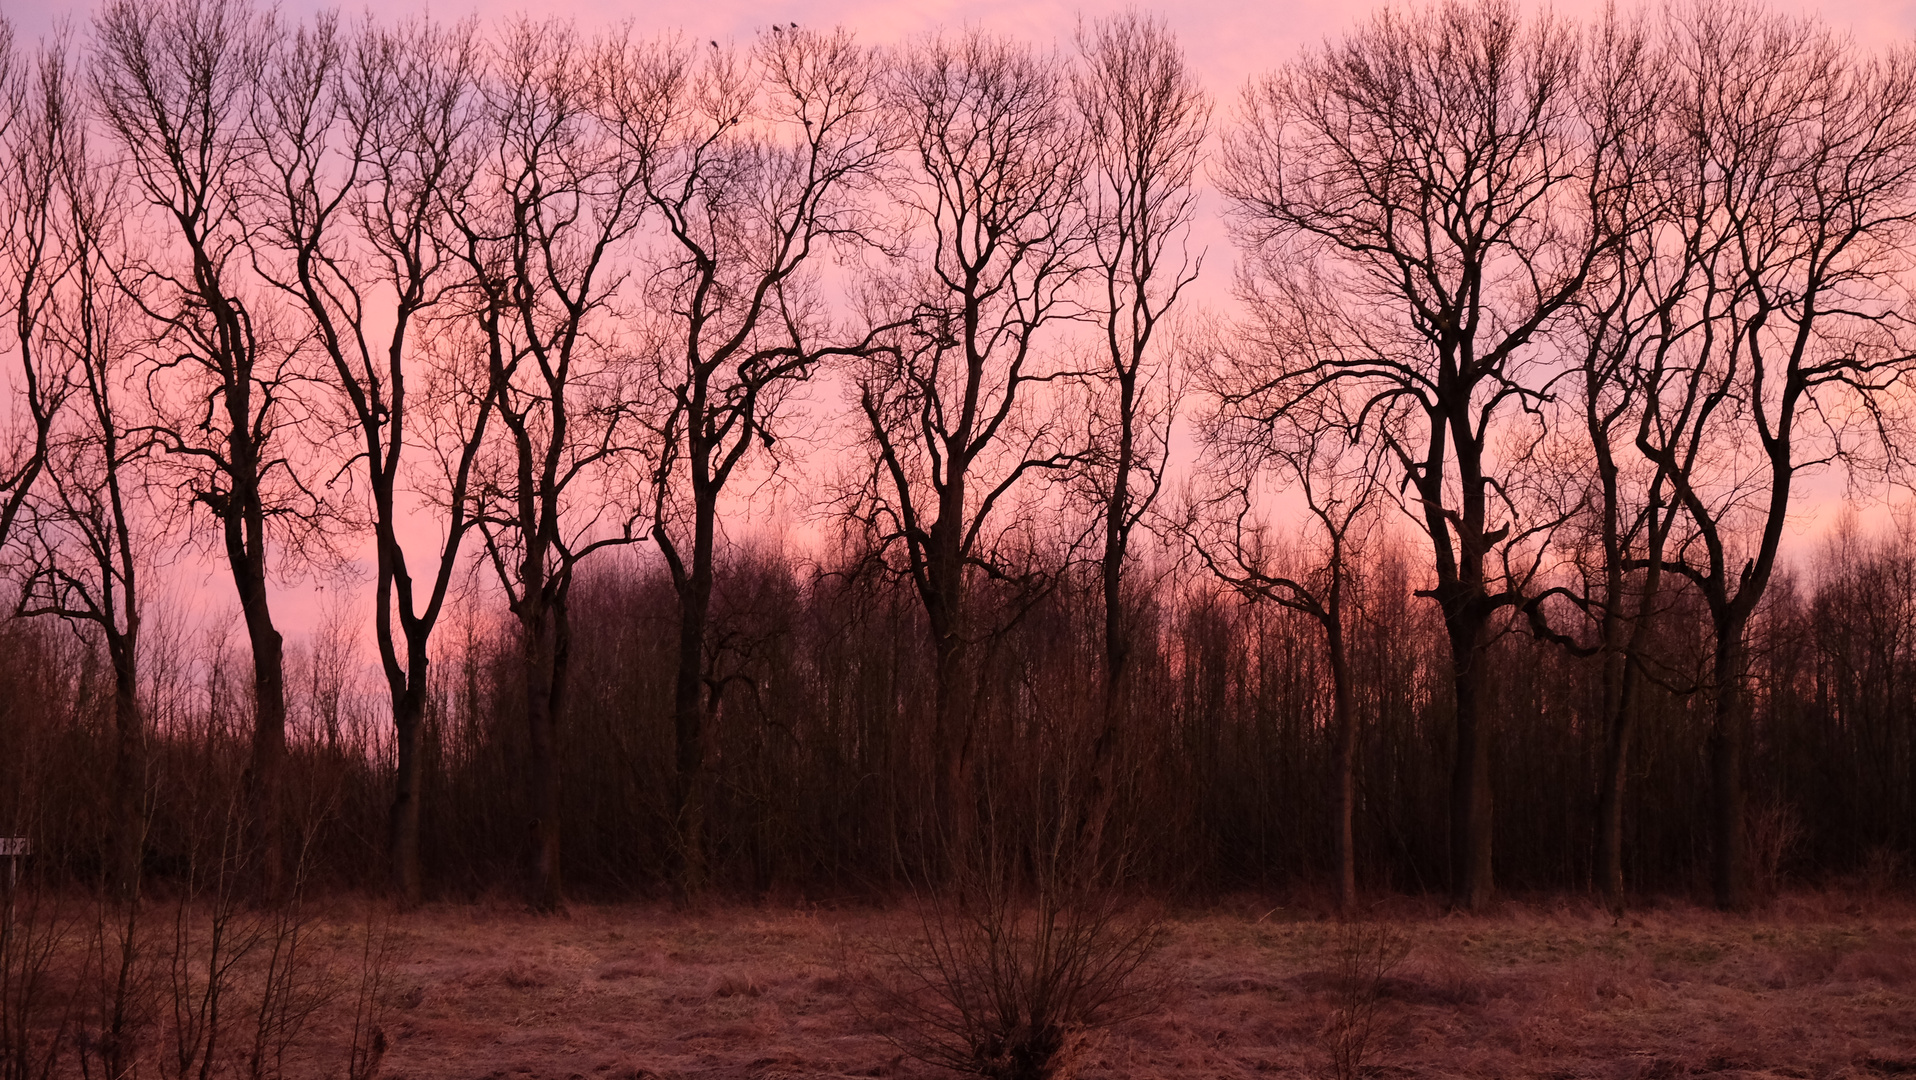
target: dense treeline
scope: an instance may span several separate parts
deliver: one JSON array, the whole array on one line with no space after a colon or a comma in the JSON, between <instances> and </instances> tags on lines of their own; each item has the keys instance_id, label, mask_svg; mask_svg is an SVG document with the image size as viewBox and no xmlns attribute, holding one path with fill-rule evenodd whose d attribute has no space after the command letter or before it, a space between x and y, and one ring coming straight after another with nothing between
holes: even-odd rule
<instances>
[{"instance_id":1,"label":"dense treeline","mask_svg":"<svg viewBox=\"0 0 1916 1080\"><path fill-rule=\"evenodd\" d=\"M573 892L742 890L862 895L960 872L969 851L1080 852L1089 873L1178 892L1303 883L1349 907L1363 890L1439 891L1473 908L1502 888L1709 892L1741 908L1788 876L1896 875L1916 851L1916 549L1905 530L1787 547L1807 477L1904 478L1916 384L1908 254L1916 221L1916 58L1732 1L1578 24L1484 0L1387 11L1249 85L1228 117L1212 105L1163 24L1136 13L1087 24L1066 54L967 29L884 48L790 24L737 47L531 21L289 24L244 0L106 1L83 36L5 49L4 273L13 401L0 536L14 601L0 674L0 830L35 839L38 865L126 896L215 860L271 899L317 884L388 888L403 901L512 887L548 911ZM289 647L274 616L273 581L362 567L372 580L370 627L336 619ZM1189 243L1205 180L1216 180L1237 245L1236 305L1226 317L1185 310L1206 258ZM154 588L184 542L230 573L243 640ZM815 518L818 553L767 543L751 500L778 484Z\"/></svg>"},{"instance_id":2,"label":"dense treeline","mask_svg":"<svg viewBox=\"0 0 1916 1080\"><path fill-rule=\"evenodd\" d=\"M919 880L930 763L919 711L931 692L921 617L897 585L827 573L760 552L728 557L714 615L734 684L713 735L712 877L729 891L826 900L879 895ZM1135 736L1123 767L1122 831L1149 841L1143 873L1152 886L1191 896L1233 888L1297 889L1322 897L1335 880L1323 642L1307 617L1203 586L1164 586L1147 611ZM1752 780L1764 884L1902 881L1916 836L1909 779L1916 725L1904 688L1916 672L1916 545L1847 540L1818 553L1814 572L1791 582L1761 617ZM672 623L669 580L659 567L630 559L597 570L580 589L574 700L567 715L564 862L571 887L587 897L647 896L676 885L670 798ZM1365 610L1351 637L1359 694L1357 876L1364 890L1440 890L1445 878L1449 725L1429 610L1407 595L1405 556L1393 552L1367 568ZM1515 890L1590 890L1604 732L1590 721L1602 694L1591 666L1517 630L1495 643L1499 879ZM487 895L520 878L527 811L515 764L527 736L513 720L510 637L496 624L450 642L428 700L422 852L435 895ZM16 622L9 627L7 788L31 808L8 808L83 878L97 872L110 826L97 762L111 744L100 658L52 627ZM291 653L293 818L318 885L379 885L392 740L375 689L358 670L330 661L324 635ZM987 786L997 801L1031 799L1031 771L1051 772L1095 737L1096 583L1078 574L994 643ZM177 697L158 744L148 858L155 872L178 872L205 825L186 816L230 805L246 751L245 691L228 652L209 676L194 642L182 642L152 666ZM1626 873L1634 891L1687 895L1705 887L1709 792L1701 784L1708 727L1695 696L1659 688L1648 702L1631 764ZM1655 636L1665 655L1700 664L1704 618L1693 608L1669 612Z\"/></svg>"}]
</instances>

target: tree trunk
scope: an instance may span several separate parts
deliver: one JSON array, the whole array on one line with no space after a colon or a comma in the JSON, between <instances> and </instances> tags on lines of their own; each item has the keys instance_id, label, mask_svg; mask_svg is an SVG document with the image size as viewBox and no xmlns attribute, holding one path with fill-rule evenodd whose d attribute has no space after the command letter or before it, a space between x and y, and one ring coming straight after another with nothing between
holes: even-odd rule
<instances>
[{"instance_id":1,"label":"tree trunk","mask_svg":"<svg viewBox=\"0 0 1916 1080\"><path fill-rule=\"evenodd\" d=\"M1712 884L1716 907L1733 912L1749 908L1751 896L1750 870L1744 825L1746 796L1743 781L1745 730L1744 696L1742 683L1744 655L1743 626L1739 623L1719 627L1713 659L1714 702L1712 730L1708 742L1712 787Z\"/></svg>"},{"instance_id":2,"label":"tree trunk","mask_svg":"<svg viewBox=\"0 0 1916 1080\"><path fill-rule=\"evenodd\" d=\"M223 495L203 494L206 503L222 520L225 546L251 648L254 673L255 711L249 765L242 779L262 895L271 902L285 897L282 782L286 721L282 638L272 622L267 584L267 544L266 511L261 490L263 448L254 426L252 369L257 358L234 301L225 295L200 240L188 235L194 245L200 296L215 317L221 342L229 460L223 470L232 490Z\"/></svg>"},{"instance_id":3,"label":"tree trunk","mask_svg":"<svg viewBox=\"0 0 1916 1080\"><path fill-rule=\"evenodd\" d=\"M968 698L968 644L965 634L965 583L961 534L965 517L965 474L954 459L948 483L939 492L940 511L927 543L924 601L933 642L935 669L933 733L935 827L940 831L936 841L944 845L948 871L957 871L974 838L976 807L971 785L972 720Z\"/></svg>"},{"instance_id":4,"label":"tree trunk","mask_svg":"<svg viewBox=\"0 0 1916 1080\"><path fill-rule=\"evenodd\" d=\"M529 739L527 767L529 771L531 871L527 898L536 911L556 912L563 903L560 857L560 765L557 743L557 719L554 708L556 636L553 613L545 608L536 592L528 587L528 614L522 621L526 719Z\"/></svg>"},{"instance_id":5,"label":"tree trunk","mask_svg":"<svg viewBox=\"0 0 1916 1080\"><path fill-rule=\"evenodd\" d=\"M1492 804L1489 777L1489 736L1482 706L1480 648L1486 623L1479 615L1465 614L1447 617L1452 656L1457 740L1451 789L1450 811L1451 905L1465 911L1479 911L1489 903L1493 892L1492 851Z\"/></svg>"},{"instance_id":6,"label":"tree trunk","mask_svg":"<svg viewBox=\"0 0 1916 1080\"><path fill-rule=\"evenodd\" d=\"M680 610L678 661L674 691L675 747L675 817L680 859L681 890L687 900L695 898L706 888L708 873L704 839L705 808L705 738L704 649L714 577L715 500L696 495L692 561L689 573L676 584Z\"/></svg>"},{"instance_id":7,"label":"tree trunk","mask_svg":"<svg viewBox=\"0 0 1916 1080\"><path fill-rule=\"evenodd\" d=\"M1629 749L1633 731L1633 706L1621 695L1617 707L1610 712L1597 811L1597 887L1607 909L1614 915L1621 915L1625 906L1622 845L1624 800Z\"/></svg>"},{"instance_id":8,"label":"tree trunk","mask_svg":"<svg viewBox=\"0 0 1916 1080\"><path fill-rule=\"evenodd\" d=\"M142 868L145 831L144 799L146 775L146 744L144 726L138 702L136 639L130 634L109 637L108 648L113 666L115 747L113 771L110 883L117 896L128 900L136 895Z\"/></svg>"},{"instance_id":9,"label":"tree trunk","mask_svg":"<svg viewBox=\"0 0 1916 1080\"><path fill-rule=\"evenodd\" d=\"M1624 617L1626 546L1618 528L1618 471L1611 457L1606 429L1594 420L1590 425L1604 487L1605 602L1602 632L1603 715L1606 729L1603 769L1599 782L1594 883L1608 911L1620 917L1626 907L1623 862L1623 809L1637 708L1637 692L1641 678L1638 663L1647 643L1652 611L1660 582L1664 529L1653 509L1649 529L1649 560L1634 619Z\"/></svg>"},{"instance_id":10,"label":"tree trunk","mask_svg":"<svg viewBox=\"0 0 1916 1080\"><path fill-rule=\"evenodd\" d=\"M1116 768L1123 721L1129 706L1129 629L1123 604L1123 569L1128 547L1126 516L1129 506L1129 483L1134 454L1132 423L1134 389L1129 380L1121 380L1121 430L1112 488L1106 508L1106 536L1101 562L1101 583L1104 612L1104 679L1100 730L1092 748L1084 827L1080 831L1079 843L1082 854L1094 867L1101 864L1104 833L1115 800Z\"/></svg>"},{"instance_id":11,"label":"tree trunk","mask_svg":"<svg viewBox=\"0 0 1916 1080\"><path fill-rule=\"evenodd\" d=\"M938 840L944 846L950 869L957 870L973 842L976 810L971 791L971 734L963 700L967 647L961 636L954 632L936 634L936 659L933 737L936 824L940 832Z\"/></svg>"},{"instance_id":12,"label":"tree trunk","mask_svg":"<svg viewBox=\"0 0 1916 1080\"><path fill-rule=\"evenodd\" d=\"M285 754L286 714L283 675L283 643L281 634L273 627L265 601L264 571L248 575L254 579L242 593L254 669L255 714L247 779L248 808L263 895L269 900L283 899L286 884L283 837L282 773Z\"/></svg>"},{"instance_id":13,"label":"tree trunk","mask_svg":"<svg viewBox=\"0 0 1916 1080\"><path fill-rule=\"evenodd\" d=\"M1355 789L1355 769L1357 726L1347 655L1341 624L1334 621L1325 627L1333 686L1333 738L1332 785L1333 835L1339 910L1346 914L1353 912L1357 904L1354 837Z\"/></svg>"},{"instance_id":14,"label":"tree trunk","mask_svg":"<svg viewBox=\"0 0 1916 1080\"><path fill-rule=\"evenodd\" d=\"M1641 679L1635 660L1645 646L1649 622L1647 616L1656 587L1655 574L1651 575L1627 644L1620 655L1606 658L1606 713L1608 720L1604 765L1598 800L1597 886L1608 910L1619 916L1625 908L1625 886L1623 864L1623 807L1627 784L1628 764L1636 720L1638 691Z\"/></svg>"},{"instance_id":15,"label":"tree trunk","mask_svg":"<svg viewBox=\"0 0 1916 1080\"><path fill-rule=\"evenodd\" d=\"M425 709L425 666L423 662L413 669L417 674L393 700L396 756L395 789L389 817L390 881L394 894L402 905L408 908L417 906L424 898L420 864L420 789L423 772L420 741Z\"/></svg>"}]
</instances>

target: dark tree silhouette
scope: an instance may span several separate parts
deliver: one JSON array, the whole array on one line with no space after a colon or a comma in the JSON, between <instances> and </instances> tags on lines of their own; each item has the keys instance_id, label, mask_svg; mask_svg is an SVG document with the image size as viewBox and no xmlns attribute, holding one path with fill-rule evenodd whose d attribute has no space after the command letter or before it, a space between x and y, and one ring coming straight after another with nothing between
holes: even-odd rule
<instances>
[{"instance_id":1,"label":"dark tree silhouette","mask_svg":"<svg viewBox=\"0 0 1916 1080\"><path fill-rule=\"evenodd\" d=\"M96 15L92 96L108 131L121 148L131 184L147 204L148 218L139 227L149 238L115 274L150 322L148 388L165 454L188 472L182 488L213 521L236 589L252 653L254 714L247 811L265 891L278 896L283 885L282 787L286 726L282 636L274 624L268 590L272 542L308 535L322 508L301 485L288 455L295 430L296 349L274 332L276 320L255 310L244 187L249 155L255 150L248 128L272 39L271 18L243 0L109 0Z\"/></svg>"},{"instance_id":2,"label":"dark tree silhouette","mask_svg":"<svg viewBox=\"0 0 1916 1080\"><path fill-rule=\"evenodd\" d=\"M1072 83L1089 160L1086 181L1093 275L1102 286L1089 306L1101 321L1104 364L1095 374L1094 430L1084 466L1100 508L1102 539L1099 564L1104 616L1104 679L1101 726L1091 751L1082 843L1096 854L1116 791L1114 771L1129 705L1131 638L1126 571L1132 559L1132 535L1163 489L1176 394L1176 374L1158 328L1196 277L1202 263L1186 247L1197 202L1196 177L1208 129L1210 102L1189 70L1176 40L1162 22L1131 12L1081 27Z\"/></svg>"},{"instance_id":3,"label":"dark tree silhouette","mask_svg":"<svg viewBox=\"0 0 1916 1080\"><path fill-rule=\"evenodd\" d=\"M1164 24L1137 13L1084 23L1066 54L966 31L875 49L785 23L736 47L524 18L493 23L280 16L256 0L103 0L97 18L33 51L0 32L0 397L0 792L11 835L32 837L37 883L117 886L100 911L136 918L142 879L191 899L218 836L220 910L255 900L287 916L299 882L390 887L402 903L522 881L538 910L578 895L882 894L918 882L986 941L977 970L1073 972L1100 949L1050 951L1051 931L1122 910L1134 890L1199 893L1324 878L1347 911L1360 884L1486 903L1494 885L1598 892L1607 906L1689 888L1706 865L1723 907L1744 907L1793 878L1881 895L1915 858L1916 545L1907 506L1875 537L1870 507L1826 530L1831 496L1905 482L1915 416L1916 49L1875 47L1738 0L1565 21L1492 0L1389 9L1253 84L1211 171L1204 95ZM1234 304L1189 316L1204 171L1222 181L1241 257ZM349 581L308 646L280 642L281 593L301 573L363 566L372 609L356 627ZM1064 1050L1077 1031L1022 974L1000 1019ZM239 592L243 647L177 574L198 575L200 542ZM145 965L129 922L90 938L88 972ZM105 1057L131 1054L125 994L99 1017ZM361 639L376 645L382 687L358 670Z\"/></svg>"},{"instance_id":4,"label":"dark tree silhouette","mask_svg":"<svg viewBox=\"0 0 1916 1080\"><path fill-rule=\"evenodd\" d=\"M471 23L445 27L419 20L391 29L368 26L349 41L335 18L326 15L290 39L279 38L251 123L262 152L255 167L255 240L268 252L263 273L308 315L314 342L331 366L348 462L359 466L375 552L375 640L392 710L397 761L388 835L391 886L405 904L420 901L421 731L428 703L430 646L473 521L471 483L498 392L471 336L459 334L447 297L464 285L444 210L462 198L472 181L479 44ZM427 578L417 582L400 536L402 517L417 517L422 504L436 504L444 516ZM418 475L421 457L439 466L438 486Z\"/></svg>"},{"instance_id":5,"label":"dark tree silhouette","mask_svg":"<svg viewBox=\"0 0 1916 1080\"><path fill-rule=\"evenodd\" d=\"M858 512L879 551L896 554L927 612L936 676L930 742L934 765L936 826L956 850L969 841L974 740L966 682L970 648L979 631L970 618L968 595L973 574L1007 575L996 516L1032 473L1063 468L1076 456L1059 429L1040 418L1034 392L1072 376L1038 349L1044 327L1079 310L1068 291L1080 275L1086 238L1080 191L1084 152L1060 63L1016 43L974 30L924 39L896 56L889 86L890 111L905 139L906 174L894 188L905 236L893 307L911 323L860 375L858 393L874 461Z\"/></svg>"},{"instance_id":6,"label":"dark tree silhouette","mask_svg":"<svg viewBox=\"0 0 1916 1080\"><path fill-rule=\"evenodd\" d=\"M48 99L47 72L32 72L16 55L11 24L0 16L0 153L4 153L5 175L0 177L0 267L4 267L4 308L12 316L10 330L20 366L16 391L25 404L28 429L17 435L9 430L4 460L0 460L0 548L4 548L16 520L47 460L50 432L62 398L63 381L50 378L38 345L56 284L63 275L54 223L57 190L60 180L55 137L60 119L48 115L57 102Z\"/></svg>"},{"instance_id":7,"label":"dark tree silhouette","mask_svg":"<svg viewBox=\"0 0 1916 1080\"><path fill-rule=\"evenodd\" d=\"M1624 811L1631 748L1647 680L1681 684L1683 678L1660 667L1648 648L1662 588L1661 553L1676 517L1662 473L1630 452L1643 405L1639 367L1646 352L1653 349L1672 310L1657 288L1659 261L1657 218L1668 211L1659 118L1669 87L1655 43L1645 24L1609 14L1591 31L1580 94L1590 129L1619 133L1594 190L1592 209L1604 231L1619 238L1594 265L1590 282L1559 327L1567 358L1577 361L1558 396L1566 431L1581 427L1586 443L1566 446L1561 466L1568 474L1582 471L1585 452L1593 472L1578 494L1583 508L1572 527L1575 582L1540 590L1524 605L1534 633L1595 661L1600 670L1603 759L1598 783L1595 882L1609 909L1620 914L1625 904ZM1555 597L1564 597L1586 633L1566 633L1551 625Z\"/></svg>"},{"instance_id":8,"label":"dark tree silhouette","mask_svg":"<svg viewBox=\"0 0 1916 1080\"><path fill-rule=\"evenodd\" d=\"M1538 410L1550 378L1536 339L1578 294L1606 240L1587 213L1588 197L1607 138L1583 130L1575 96L1580 51L1571 27L1546 17L1528 18L1504 0L1452 0L1417 12L1386 11L1338 42L1324 46L1250 87L1223 166L1237 231L1268 278L1321 273L1312 287L1272 286L1272 302L1323 305L1321 353L1267 386L1245 392L1245 404L1274 421L1324 389L1352 382L1364 391L1359 421L1388 447L1410 495L1405 509L1431 542L1434 583L1423 592L1442 609L1451 656L1456 738L1451 800L1451 900L1457 907L1478 908L1492 895L1490 732L1483 696L1483 655L1496 612L1523 599L1539 538L1555 523L1547 513L1524 519L1525 464L1543 431Z\"/></svg>"},{"instance_id":9,"label":"dark tree silhouette","mask_svg":"<svg viewBox=\"0 0 1916 1080\"><path fill-rule=\"evenodd\" d=\"M1714 637L1709 665L1712 881L1717 905L1735 910L1751 903L1752 880L1745 831L1750 626L1774 574L1797 480L1806 473L1893 447L1903 425L1893 411L1906 406L1892 390L1911 370L1903 323L1909 299L1897 274L1916 208L1916 64L1905 50L1874 58L1856 57L1827 27L1736 3L1700 6L1688 20L1672 24L1664 61L1673 81L1663 114L1669 209L1659 220L1658 302L1668 308L1654 348L1643 351L1634 373L1646 394L1636 445L1665 479L1682 518L1657 566L1693 585L1707 605Z\"/></svg>"},{"instance_id":10,"label":"dark tree silhouette","mask_svg":"<svg viewBox=\"0 0 1916 1080\"><path fill-rule=\"evenodd\" d=\"M128 348L140 315L114 285L102 245L120 242L116 176L88 152L81 101L63 42L42 53L31 91L15 120L23 129L22 152L13 163L36 189L36 214L26 217L32 251L60 256L56 284L38 295L34 341L69 394L69 406L54 417L43 485L23 506L24 574L17 609L22 616L55 616L97 634L112 673L111 718L113 753L108 786L109 837L104 876L118 895L131 896L138 887L143 855L148 734L140 696L141 565L140 466L148 448L121 407L137 356Z\"/></svg>"},{"instance_id":11,"label":"dark tree silhouette","mask_svg":"<svg viewBox=\"0 0 1916 1080\"><path fill-rule=\"evenodd\" d=\"M722 496L756 448L773 452L788 391L830 357L860 355L871 347L873 332L837 329L810 269L824 257L864 243L871 213L862 197L895 142L880 111L877 58L845 33L782 28L761 34L749 49L737 51L661 46L627 53L613 101L626 145L652 159L644 187L666 233L650 283L656 325L661 408L651 534L664 557L678 601L678 649L674 689L675 785L673 800L683 889L696 895L705 885L706 744L727 685L712 663L709 630Z\"/></svg>"},{"instance_id":12,"label":"dark tree silhouette","mask_svg":"<svg viewBox=\"0 0 1916 1080\"><path fill-rule=\"evenodd\" d=\"M1351 655L1352 625L1360 610L1358 575L1370 550L1384 491L1379 446L1355 427L1339 401L1318 401L1319 411L1308 421L1294 412L1284 430L1272 432L1259 418L1221 412L1205 422L1205 498L1194 504L1181 529L1209 572L1250 600L1273 602L1311 617L1322 630L1330 683L1330 814L1338 905L1347 914L1357 907L1355 820L1357 797L1356 760L1359 718ZM1301 495L1309 524L1310 554L1287 550L1255 516L1275 489ZM1242 351L1234 353L1213 374L1213 394L1224 402L1238 399L1234 389L1248 378ZM1290 350L1280 350L1279 363L1290 360Z\"/></svg>"},{"instance_id":13,"label":"dark tree silhouette","mask_svg":"<svg viewBox=\"0 0 1916 1080\"><path fill-rule=\"evenodd\" d=\"M588 44L567 24L518 19L502 27L480 81L484 104L472 145L483 155L475 179L449 206L459 256L468 269L467 304L483 344L489 376L467 389L492 396L502 438L475 466L476 523L518 628L519 672L529 750L523 772L531 807L528 891L533 905L552 911L564 903L560 859L560 737L571 643L567 599L578 565L594 551L635 540L636 499L620 499L638 485L632 463L641 429L632 342L615 316L632 267L621 258L648 208L643 187L649 161L614 133L618 121Z\"/></svg>"}]
</instances>

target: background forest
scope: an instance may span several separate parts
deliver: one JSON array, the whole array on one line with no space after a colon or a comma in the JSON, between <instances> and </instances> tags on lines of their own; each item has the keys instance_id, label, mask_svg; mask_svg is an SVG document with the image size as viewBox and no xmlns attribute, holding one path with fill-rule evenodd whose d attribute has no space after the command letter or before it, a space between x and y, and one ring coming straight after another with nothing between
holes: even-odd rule
<instances>
[{"instance_id":1,"label":"background forest","mask_svg":"<svg viewBox=\"0 0 1916 1080\"><path fill-rule=\"evenodd\" d=\"M1742 909L1789 881L1907 880L1916 826L1916 529L1865 494L1905 484L1916 419L1916 52L1729 0L1573 21L1490 0L1387 8L1214 106L1166 28L1145 14L1090 22L1059 52L971 28L885 47L792 23L736 44L554 22L289 20L247 0L105 0L78 31L0 48L0 256L10 378L0 528L9 615L0 626L0 834L32 838L31 875L123 895L220 874L250 896L374 889L408 902L509 892L549 911L571 896L876 896L958 874L966 851L1075 852L1105 876L1168 897L1294 885L1352 905L1364 891L1431 892L1476 909L1502 889L1698 895ZM278 586L303 577L366 593L289 637ZM1235 250L1201 249L1191 234L1221 213ZM174 591L204 565L217 602Z\"/></svg>"}]
</instances>

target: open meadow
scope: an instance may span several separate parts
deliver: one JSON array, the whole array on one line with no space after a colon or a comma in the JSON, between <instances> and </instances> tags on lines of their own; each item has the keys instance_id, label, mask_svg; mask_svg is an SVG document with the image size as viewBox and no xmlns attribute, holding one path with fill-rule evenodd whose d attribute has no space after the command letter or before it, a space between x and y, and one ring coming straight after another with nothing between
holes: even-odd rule
<instances>
[{"instance_id":1,"label":"open meadow","mask_svg":"<svg viewBox=\"0 0 1916 1080\"><path fill-rule=\"evenodd\" d=\"M1420 901L1398 900L1356 935L1319 915L1248 898L1167 916L1150 966L1163 985L1140 1015L1083 1038L1071 1064L1079 1077L1335 1077L1335 1045L1368 1019L1369 1037L1354 1055L1361 1075L1380 1077L1862 1077L1916 1074L1916 909L1904 899L1816 896L1785 897L1757 916L1734 916L1674 903L1614 918L1583 902L1507 903L1485 916L1447 916ZM344 901L308 915L302 929L308 1014L261 1074L322 1077L375 1074L392 1080L738 1078L947 1075L903 1052L914 1032L886 1008L881 986L895 981L925 926L910 907L844 910L733 906L690 912L663 905L576 906L553 918L502 906L434 906L377 919L370 962L364 907ZM247 1075L255 1025L251 991L271 950L270 935L239 963L229 994L225 1055L210 1075ZM162 971L131 1061L140 1075L173 1075L173 1007ZM148 959L171 945L172 915L158 915ZM65 1037L76 1051L100 1036L80 1022ZM363 1052L349 1070L356 1012Z\"/></svg>"}]
</instances>

